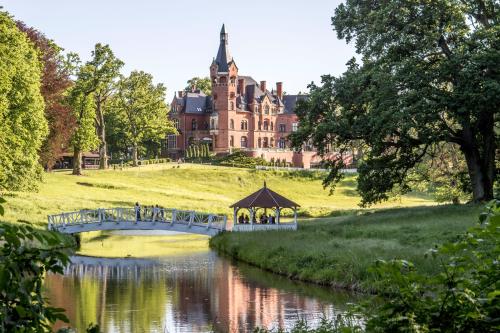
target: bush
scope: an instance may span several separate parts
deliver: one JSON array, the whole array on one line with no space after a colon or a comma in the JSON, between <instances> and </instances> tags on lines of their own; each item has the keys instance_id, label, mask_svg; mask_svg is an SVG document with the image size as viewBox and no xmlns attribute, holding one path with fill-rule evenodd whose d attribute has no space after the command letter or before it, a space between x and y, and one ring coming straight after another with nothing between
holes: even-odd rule
<instances>
[{"instance_id":1,"label":"bush","mask_svg":"<svg viewBox=\"0 0 500 333\"><path fill-rule=\"evenodd\" d=\"M231 154L221 158L217 162L217 164L225 166L230 166L244 168L254 168L258 165L265 165L266 161L262 158L255 158L247 156L245 152L241 151L238 151Z\"/></svg>"}]
</instances>

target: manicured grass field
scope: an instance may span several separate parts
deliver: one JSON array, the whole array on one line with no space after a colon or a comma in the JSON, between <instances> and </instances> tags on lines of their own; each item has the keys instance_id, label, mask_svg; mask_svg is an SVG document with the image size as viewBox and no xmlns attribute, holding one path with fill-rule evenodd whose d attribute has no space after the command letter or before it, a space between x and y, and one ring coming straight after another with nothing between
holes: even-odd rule
<instances>
[{"instance_id":1,"label":"manicured grass field","mask_svg":"<svg viewBox=\"0 0 500 333\"><path fill-rule=\"evenodd\" d=\"M355 176L348 176L338 187L333 197L328 195L328 190L323 189L321 182L323 174L274 171L262 171L214 166L165 164L120 170L88 171L82 176L73 176L70 171L59 171L46 174L38 192L18 192L6 194L6 213L2 220L13 223L22 222L44 227L47 222L47 215L76 210L125 206L132 207L137 200L143 205L158 204L162 206L181 209L192 209L206 212L227 214L232 218L231 211L228 206L245 196L259 189L266 180L269 187L297 202L302 206L300 213L307 216L325 216L347 210L358 209L359 197L355 190ZM423 195L410 195L375 207L375 208L401 206L432 205L431 201Z\"/></svg>"},{"instance_id":2,"label":"manicured grass field","mask_svg":"<svg viewBox=\"0 0 500 333\"><path fill-rule=\"evenodd\" d=\"M343 216L309 220L300 222L298 231L239 233L225 233L210 239L210 245L221 252L264 269L296 279L340 287L366 291L373 291L372 287L375 276L368 271L368 267L374 264L377 259L406 259L412 261L423 273L434 274L438 262L425 258L424 253L433 246L453 239L476 222L482 206L443 206L388 209Z\"/></svg>"}]
</instances>

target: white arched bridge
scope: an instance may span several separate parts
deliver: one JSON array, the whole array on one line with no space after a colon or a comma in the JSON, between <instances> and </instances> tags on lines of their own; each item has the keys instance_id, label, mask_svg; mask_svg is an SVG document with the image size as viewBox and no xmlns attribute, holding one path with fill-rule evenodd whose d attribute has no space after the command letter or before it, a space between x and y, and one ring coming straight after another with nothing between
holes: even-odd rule
<instances>
[{"instance_id":1,"label":"white arched bridge","mask_svg":"<svg viewBox=\"0 0 500 333\"><path fill-rule=\"evenodd\" d=\"M57 231L62 233L71 234L93 231L110 230L162 230L201 234L211 236L226 230L227 217L223 215L210 214L191 211L163 208L154 208L139 211L135 208L112 208L108 209L82 210L71 212L67 212L48 216L48 226L49 230Z\"/></svg>"}]
</instances>

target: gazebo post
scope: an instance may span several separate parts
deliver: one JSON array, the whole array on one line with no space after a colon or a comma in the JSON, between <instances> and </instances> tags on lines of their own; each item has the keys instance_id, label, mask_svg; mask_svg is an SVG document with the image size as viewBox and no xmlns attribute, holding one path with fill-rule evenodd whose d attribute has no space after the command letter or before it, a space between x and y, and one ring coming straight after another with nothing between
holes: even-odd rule
<instances>
[{"instance_id":1,"label":"gazebo post","mask_svg":"<svg viewBox=\"0 0 500 333\"><path fill-rule=\"evenodd\" d=\"M234 206L233 221L233 226L237 224L237 209L239 208L235 207Z\"/></svg>"},{"instance_id":2,"label":"gazebo post","mask_svg":"<svg viewBox=\"0 0 500 333\"><path fill-rule=\"evenodd\" d=\"M278 207L276 207L275 216L276 214L276 223L279 224L280 224L280 208Z\"/></svg>"},{"instance_id":3,"label":"gazebo post","mask_svg":"<svg viewBox=\"0 0 500 333\"><path fill-rule=\"evenodd\" d=\"M252 206L250 209L250 224L253 225L254 216L255 212L254 214L254 209Z\"/></svg>"},{"instance_id":4,"label":"gazebo post","mask_svg":"<svg viewBox=\"0 0 500 333\"><path fill-rule=\"evenodd\" d=\"M294 224L297 225L297 207L294 207Z\"/></svg>"}]
</instances>

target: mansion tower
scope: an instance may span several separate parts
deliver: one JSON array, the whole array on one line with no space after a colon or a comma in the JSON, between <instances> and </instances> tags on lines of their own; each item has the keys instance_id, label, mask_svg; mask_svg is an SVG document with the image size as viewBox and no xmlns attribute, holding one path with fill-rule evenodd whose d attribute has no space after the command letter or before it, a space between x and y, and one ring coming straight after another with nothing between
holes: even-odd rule
<instances>
[{"instance_id":1,"label":"mansion tower","mask_svg":"<svg viewBox=\"0 0 500 333\"><path fill-rule=\"evenodd\" d=\"M179 132L177 136L172 135L167 138L167 153L172 159L183 157L186 149L193 144L205 143L209 145L211 150L217 154L226 154L236 149L245 151L251 156L268 159L284 159L296 166L308 168L316 153L306 151L302 153L291 151L288 135L297 129L298 119L294 111L297 101L306 98L306 95L289 95L283 93L283 85L280 81L269 91L266 81L257 82L250 76L240 75L238 67L229 50L228 35L223 24L220 34L220 42L217 54L209 67L212 91L209 97L195 87L189 92L179 91L173 99L171 106L170 118L174 123Z\"/></svg>"}]
</instances>

